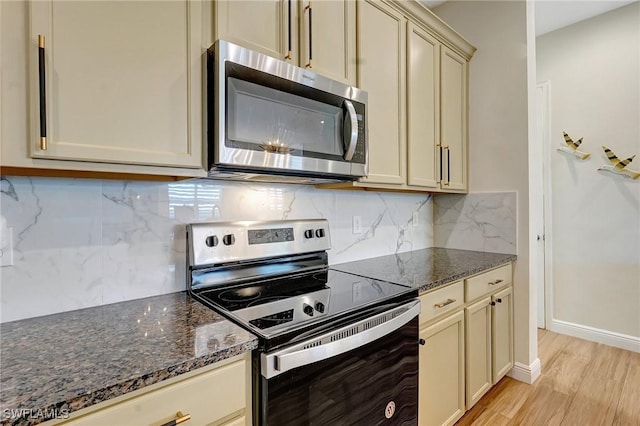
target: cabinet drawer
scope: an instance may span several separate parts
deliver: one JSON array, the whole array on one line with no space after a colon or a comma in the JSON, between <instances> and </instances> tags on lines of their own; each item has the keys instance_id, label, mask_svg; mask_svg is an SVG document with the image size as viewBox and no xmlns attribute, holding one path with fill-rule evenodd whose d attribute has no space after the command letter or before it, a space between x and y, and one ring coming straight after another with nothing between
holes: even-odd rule
<instances>
[{"instance_id":1,"label":"cabinet drawer","mask_svg":"<svg viewBox=\"0 0 640 426\"><path fill-rule=\"evenodd\" d=\"M441 315L454 310L462 306L464 301L463 298L463 282L460 281L455 283L420 296L421 310L419 322L422 324Z\"/></svg>"},{"instance_id":2,"label":"cabinet drawer","mask_svg":"<svg viewBox=\"0 0 640 426\"><path fill-rule=\"evenodd\" d=\"M469 302L510 284L512 280L512 265L508 264L499 268L489 271L465 280L465 301Z\"/></svg>"},{"instance_id":3,"label":"cabinet drawer","mask_svg":"<svg viewBox=\"0 0 640 426\"><path fill-rule=\"evenodd\" d=\"M175 418L177 411L191 415L190 424L209 424L224 418L230 418L234 415L242 415L246 404L246 363L244 359L186 379L131 398L64 423L65 426L136 425L158 425L166 423Z\"/></svg>"}]
</instances>

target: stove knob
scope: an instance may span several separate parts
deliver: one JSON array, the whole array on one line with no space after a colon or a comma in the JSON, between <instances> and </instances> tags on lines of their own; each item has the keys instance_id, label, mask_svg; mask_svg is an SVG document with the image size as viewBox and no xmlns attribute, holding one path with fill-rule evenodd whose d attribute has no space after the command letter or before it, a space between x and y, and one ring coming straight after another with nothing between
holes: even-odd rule
<instances>
[{"instance_id":1,"label":"stove knob","mask_svg":"<svg viewBox=\"0 0 640 426\"><path fill-rule=\"evenodd\" d=\"M206 246L210 247L214 247L218 245L218 240L217 236L213 235L215 236L210 236L206 238L205 242Z\"/></svg>"},{"instance_id":2,"label":"stove knob","mask_svg":"<svg viewBox=\"0 0 640 426\"><path fill-rule=\"evenodd\" d=\"M320 228L318 229L316 229L315 234L317 238L323 238L325 236L325 232L324 229Z\"/></svg>"},{"instance_id":3,"label":"stove knob","mask_svg":"<svg viewBox=\"0 0 640 426\"><path fill-rule=\"evenodd\" d=\"M223 241L224 245L228 245L226 246L233 245L235 242L235 236L232 234L228 234L223 236Z\"/></svg>"},{"instance_id":4,"label":"stove knob","mask_svg":"<svg viewBox=\"0 0 640 426\"><path fill-rule=\"evenodd\" d=\"M314 233L313 229L309 229L304 232L304 237L308 239L310 239L314 237Z\"/></svg>"},{"instance_id":5,"label":"stove knob","mask_svg":"<svg viewBox=\"0 0 640 426\"><path fill-rule=\"evenodd\" d=\"M324 313L325 309L325 305L324 304L320 302L316 302L315 305L315 310L319 312L320 313Z\"/></svg>"},{"instance_id":6,"label":"stove knob","mask_svg":"<svg viewBox=\"0 0 640 426\"><path fill-rule=\"evenodd\" d=\"M314 311L313 307L307 304L303 304L303 312L309 316L313 316Z\"/></svg>"}]
</instances>

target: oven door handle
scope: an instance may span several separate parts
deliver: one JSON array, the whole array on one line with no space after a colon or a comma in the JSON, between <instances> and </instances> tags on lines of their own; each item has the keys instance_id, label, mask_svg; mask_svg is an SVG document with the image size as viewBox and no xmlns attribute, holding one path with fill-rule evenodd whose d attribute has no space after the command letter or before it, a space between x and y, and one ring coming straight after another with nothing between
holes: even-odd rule
<instances>
[{"instance_id":1,"label":"oven door handle","mask_svg":"<svg viewBox=\"0 0 640 426\"><path fill-rule=\"evenodd\" d=\"M310 340L270 354L262 354L261 359L262 374L265 378L269 379L290 370L327 359L356 349L387 335L397 330L420 314L420 300L415 300L401 306L374 316L340 328ZM381 319L390 316L389 320L379 323ZM370 326L377 323L380 325Z\"/></svg>"}]
</instances>

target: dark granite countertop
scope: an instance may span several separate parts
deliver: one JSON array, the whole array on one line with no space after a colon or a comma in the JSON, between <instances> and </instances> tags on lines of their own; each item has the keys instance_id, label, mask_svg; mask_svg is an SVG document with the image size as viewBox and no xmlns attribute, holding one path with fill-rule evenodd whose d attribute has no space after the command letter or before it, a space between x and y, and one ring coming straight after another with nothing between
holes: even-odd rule
<instances>
[{"instance_id":1,"label":"dark granite countertop","mask_svg":"<svg viewBox=\"0 0 640 426\"><path fill-rule=\"evenodd\" d=\"M425 249L401 253L345 263L332 265L332 269L352 273L366 277L388 281L411 286L419 289L420 293L427 292L445 284L453 282L478 273L516 260L516 255L492 253L442 248L429 248Z\"/></svg>"},{"instance_id":2,"label":"dark granite countertop","mask_svg":"<svg viewBox=\"0 0 640 426\"><path fill-rule=\"evenodd\" d=\"M0 423L5 424L26 425L44 422L43 413L55 413L62 414L75 411L245 352L257 347L257 339L250 333L237 326L191 298L185 292L175 293L0 324ZM17 412L9 410L25 410L22 415L11 418Z\"/></svg>"}]
</instances>

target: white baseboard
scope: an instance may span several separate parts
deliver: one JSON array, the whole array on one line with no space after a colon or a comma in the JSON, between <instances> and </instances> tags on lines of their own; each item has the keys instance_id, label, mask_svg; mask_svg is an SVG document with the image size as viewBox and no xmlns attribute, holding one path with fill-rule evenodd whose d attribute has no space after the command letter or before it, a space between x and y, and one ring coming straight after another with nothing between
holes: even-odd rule
<instances>
[{"instance_id":1,"label":"white baseboard","mask_svg":"<svg viewBox=\"0 0 640 426\"><path fill-rule=\"evenodd\" d=\"M556 332L615 347L640 353L640 338L591 327L555 319L552 319L547 328L551 331Z\"/></svg>"},{"instance_id":2,"label":"white baseboard","mask_svg":"<svg viewBox=\"0 0 640 426\"><path fill-rule=\"evenodd\" d=\"M541 365L540 361L537 357L532 364L528 365L516 362L513 367L508 374L508 376L514 379L528 384L532 384L539 377L541 373Z\"/></svg>"}]
</instances>

